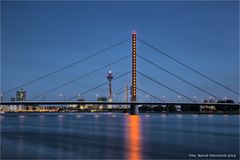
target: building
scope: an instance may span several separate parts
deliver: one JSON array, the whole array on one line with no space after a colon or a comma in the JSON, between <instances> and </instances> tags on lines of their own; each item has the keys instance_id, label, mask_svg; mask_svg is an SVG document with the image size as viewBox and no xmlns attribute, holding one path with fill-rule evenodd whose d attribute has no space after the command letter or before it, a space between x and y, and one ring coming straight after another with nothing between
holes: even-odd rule
<instances>
[{"instance_id":1,"label":"building","mask_svg":"<svg viewBox=\"0 0 240 160\"><path fill-rule=\"evenodd\" d=\"M107 102L108 100L108 98L106 97L98 97L97 101L100 102ZM106 107L106 105L99 105L99 110L105 109Z\"/></svg>"},{"instance_id":2,"label":"building","mask_svg":"<svg viewBox=\"0 0 240 160\"><path fill-rule=\"evenodd\" d=\"M107 102L107 97L98 97L98 101L101 102Z\"/></svg>"},{"instance_id":3,"label":"building","mask_svg":"<svg viewBox=\"0 0 240 160\"><path fill-rule=\"evenodd\" d=\"M26 91L22 89L16 92L16 101L26 101Z\"/></svg>"},{"instance_id":4,"label":"building","mask_svg":"<svg viewBox=\"0 0 240 160\"><path fill-rule=\"evenodd\" d=\"M15 97L11 97L11 102L14 102L15 101Z\"/></svg>"},{"instance_id":5,"label":"building","mask_svg":"<svg viewBox=\"0 0 240 160\"><path fill-rule=\"evenodd\" d=\"M79 98L78 101L83 102L86 100L83 98Z\"/></svg>"}]
</instances>

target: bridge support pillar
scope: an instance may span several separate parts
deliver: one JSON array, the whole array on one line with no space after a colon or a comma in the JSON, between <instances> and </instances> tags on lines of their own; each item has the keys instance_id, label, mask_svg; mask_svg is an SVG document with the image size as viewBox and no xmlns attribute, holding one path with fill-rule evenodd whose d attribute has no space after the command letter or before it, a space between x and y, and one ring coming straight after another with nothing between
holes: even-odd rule
<instances>
[{"instance_id":1,"label":"bridge support pillar","mask_svg":"<svg viewBox=\"0 0 240 160\"><path fill-rule=\"evenodd\" d=\"M137 105L131 105L130 108L130 115L135 115L139 114L139 110Z\"/></svg>"},{"instance_id":2,"label":"bridge support pillar","mask_svg":"<svg viewBox=\"0 0 240 160\"><path fill-rule=\"evenodd\" d=\"M137 100L136 95L136 32L133 32L132 35L132 79L131 94L131 102L136 102L136 98ZM130 107L130 113L131 115L135 115L138 114L138 106L134 105L133 103Z\"/></svg>"}]
</instances>

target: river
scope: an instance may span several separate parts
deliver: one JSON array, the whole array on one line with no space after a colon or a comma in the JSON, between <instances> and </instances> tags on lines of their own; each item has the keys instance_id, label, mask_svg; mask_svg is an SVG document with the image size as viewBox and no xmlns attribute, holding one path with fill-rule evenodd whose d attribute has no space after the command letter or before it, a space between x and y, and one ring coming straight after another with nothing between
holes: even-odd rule
<instances>
[{"instance_id":1,"label":"river","mask_svg":"<svg viewBox=\"0 0 240 160\"><path fill-rule=\"evenodd\" d=\"M239 115L202 115L180 114L172 114L168 115L160 114L141 114L138 116L131 116L121 113L5 113L0 115L1 127L1 159L10 159L14 158L23 159L132 159L175 159L180 158L184 159L193 158L203 158L203 156L222 158L239 158Z\"/></svg>"}]
</instances>

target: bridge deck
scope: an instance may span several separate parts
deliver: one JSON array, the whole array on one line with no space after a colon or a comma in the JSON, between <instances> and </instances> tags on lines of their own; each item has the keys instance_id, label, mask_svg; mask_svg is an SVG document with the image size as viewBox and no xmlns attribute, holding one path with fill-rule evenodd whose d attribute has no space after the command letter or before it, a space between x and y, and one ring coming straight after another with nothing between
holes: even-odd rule
<instances>
[{"instance_id":1,"label":"bridge deck","mask_svg":"<svg viewBox=\"0 0 240 160\"><path fill-rule=\"evenodd\" d=\"M200 105L217 106L236 106L240 107L240 104L238 103L201 103L195 102L197 103L183 102L110 102L92 101L28 101L16 102L6 101L2 101L1 103L0 101L0 105L65 105L76 104L85 105L89 104L98 105L176 105L195 106Z\"/></svg>"}]
</instances>

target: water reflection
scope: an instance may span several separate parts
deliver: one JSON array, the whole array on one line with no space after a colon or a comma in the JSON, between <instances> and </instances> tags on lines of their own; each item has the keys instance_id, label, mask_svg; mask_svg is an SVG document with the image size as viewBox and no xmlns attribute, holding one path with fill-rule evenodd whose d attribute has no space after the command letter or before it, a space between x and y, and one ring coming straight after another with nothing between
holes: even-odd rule
<instances>
[{"instance_id":1,"label":"water reflection","mask_svg":"<svg viewBox=\"0 0 240 160\"><path fill-rule=\"evenodd\" d=\"M44 153L44 148L43 144L44 140L43 136L45 128L45 115L39 115L39 132L43 132L40 134L40 137L37 137L41 140L39 141L41 142L37 143L38 151L38 157L39 159L43 159L43 157L42 157Z\"/></svg>"},{"instance_id":2,"label":"water reflection","mask_svg":"<svg viewBox=\"0 0 240 160\"><path fill-rule=\"evenodd\" d=\"M25 116L23 115L21 115L19 116L20 120L20 121L21 126L24 122Z\"/></svg>"},{"instance_id":3,"label":"water reflection","mask_svg":"<svg viewBox=\"0 0 240 160\"><path fill-rule=\"evenodd\" d=\"M129 160L137 160L141 159L141 134L140 121L140 117L135 115L132 115L128 117L128 133L127 137L128 141L127 145L128 151L128 155L127 155Z\"/></svg>"},{"instance_id":4,"label":"water reflection","mask_svg":"<svg viewBox=\"0 0 240 160\"><path fill-rule=\"evenodd\" d=\"M93 159L127 159L131 160L152 159L189 159L188 153L233 153L239 155L239 115L230 115L226 116L218 115L177 115L141 114L138 116L130 116L126 114L108 113L104 114L86 113L28 113L8 113L1 116L1 146L2 144L0 159ZM112 117L114 115L117 117Z\"/></svg>"},{"instance_id":5,"label":"water reflection","mask_svg":"<svg viewBox=\"0 0 240 160\"><path fill-rule=\"evenodd\" d=\"M63 151L62 153L63 144L63 140L61 136L61 133L62 135L64 129L63 127L64 115L60 114L58 116L58 122L57 127L58 125L58 130L57 134L58 132L57 139L57 155L59 159L62 157Z\"/></svg>"},{"instance_id":6,"label":"water reflection","mask_svg":"<svg viewBox=\"0 0 240 160\"><path fill-rule=\"evenodd\" d=\"M0 120L4 119L4 116L0 115Z\"/></svg>"},{"instance_id":7,"label":"water reflection","mask_svg":"<svg viewBox=\"0 0 240 160\"><path fill-rule=\"evenodd\" d=\"M17 142L17 149L18 157L21 157L21 153L23 152L23 138L25 138L21 135L20 135L16 138L18 139Z\"/></svg>"},{"instance_id":8,"label":"water reflection","mask_svg":"<svg viewBox=\"0 0 240 160\"><path fill-rule=\"evenodd\" d=\"M24 135L20 134L22 133L24 129L24 125L25 115L19 115L19 120L20 118L19 125L19 129L20 133L17 137L18 141L17 142L17 147L18 145L17 150L18 156L20 156L23 151L23 145Z\"/></svg>"}]
</instances>

